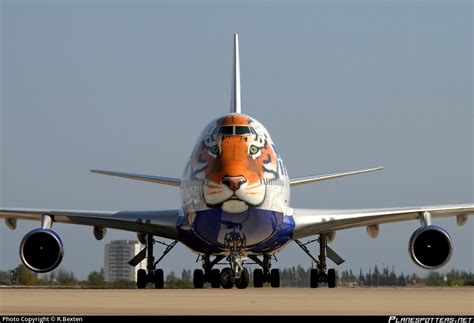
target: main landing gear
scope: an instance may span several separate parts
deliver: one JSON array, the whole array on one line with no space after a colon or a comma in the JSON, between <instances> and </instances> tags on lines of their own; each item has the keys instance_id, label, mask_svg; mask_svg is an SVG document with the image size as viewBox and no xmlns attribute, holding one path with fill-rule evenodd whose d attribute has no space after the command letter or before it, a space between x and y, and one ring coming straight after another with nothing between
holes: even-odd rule
<instances>
[{"instance_id":1,"label":"main landing gear","mask_svg":"<svg viewBox=\"0 0 474 323\"><path fill-rule=\"evenodd\" d=\"M194 288L204 288L204 283L209 282L212 288L219 288L221 284L221 272L217 269L212 269L212 267L225 257L223 256L216 256L211 262L209 255L202 256L202 263L203 269L195 269L193 275L193 284Z\"/></svg>"},{"instance_id":2,"label":"main landing gear","mask_svg":"<svg viewBox=\"0 0 474 323\"><path fill-rule=\"evenodd\" d=\"M137 265L144 259L147 258L147 269L139 269L137 272L137 287L140 289L145 289L148 283L153 283L156 289L160 289L164 287L164 273L162 269L156 269L156 265L169 253L178 242L179 241L173 241L170 245L163 242L154 240L152 235L148 234L146 236L146 247L131 260L130 259L129 264L135 267ZM159 243L167 246L161 257L155 262L153 254L153 243Z\"/></svg>"},{"instance_id":3,"label":"main landing gear","mask_svg":"<svg viewBox=\"0 0 474 323\"><path fill-rule=\"evenodd\" d=\"M248 257L263 268L258 268L254 270L253 275L253 284L255 288L261 288L265 282L270 283L271 287L276 288L280 288L280 274L279 269L271 269L270 271L271 265L271 255L264 255L262 260L253 254Z\"/></svg>"},{"instance_id":4,"label":"main landing gear","mask_svg":"<svg viewBox=\"0 0 474 323\"><path fill-rule=\"evenodd\" d=\"M294 240L302 250L317 264L317 268L311 269L310 274L310 288L318 288L319 283L326 283L329 288L336 288L336 276L335 269L330 269L326 271L326 258L330 259L338 265L342 264L345 261L333 250L327 246L327 234L322 233L324 234L320 234L318 239L315 239L308 242L304 243L298 240ZM320 246L320 250L319 261L309 252L311 251L305 246L318 240Z\"/></svg>"}]
</instances>

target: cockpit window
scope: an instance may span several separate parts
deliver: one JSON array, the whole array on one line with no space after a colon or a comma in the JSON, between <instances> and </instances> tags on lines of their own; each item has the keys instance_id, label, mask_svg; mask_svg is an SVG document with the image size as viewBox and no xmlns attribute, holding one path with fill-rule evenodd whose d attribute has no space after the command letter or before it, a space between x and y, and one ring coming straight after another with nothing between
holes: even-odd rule
<instances>
[{"instance_id":1,"label":"cockpit window","mask_svg":"<svg viewBox=\"0 0 474 323\"><path fill-rule=\"evenodd\" d=\"M251 132L249 127L247 126L235 126L235 134L238 135L250 134Z\"/></svg>"},{"instance_id":2,"label":"cockpit window","mask_svg":"<svg viewBox=\"0 0 474 323\"><path fill-rule=\"evenodd\" d=\"M226 135L243 135L250 134L254 132L253 129L248 126L220 126L217 130L217 134Z\"/></svg>"},{"instance_id":3,"label":"cockpit window","mask_svg":"<svg viewBox=\"0 0 474 323\"><path fill-rule=\"evenodd\" d=\"M221 126L219 129L218 133L224 135L232 135L233 133L233 126Z\"/></svg>"}]
</instances>

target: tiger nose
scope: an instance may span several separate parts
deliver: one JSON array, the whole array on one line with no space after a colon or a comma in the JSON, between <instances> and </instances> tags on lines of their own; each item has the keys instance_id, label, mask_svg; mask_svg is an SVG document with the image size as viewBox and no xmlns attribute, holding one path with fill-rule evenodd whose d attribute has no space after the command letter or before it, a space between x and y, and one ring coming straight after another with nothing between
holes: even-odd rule
<instances>
[{"instance_id":1,"label":"tiger nose","mask_svg":"<svg viewBox=\"0 0 474 323\"><path fill-rule=\"evenodd\" d=\"M246 178L242 176L226 176L222 179L222 183L226 185L230 190L234 191L238 190L243 183L247 182Z\"/></svg>"}]
</instances>

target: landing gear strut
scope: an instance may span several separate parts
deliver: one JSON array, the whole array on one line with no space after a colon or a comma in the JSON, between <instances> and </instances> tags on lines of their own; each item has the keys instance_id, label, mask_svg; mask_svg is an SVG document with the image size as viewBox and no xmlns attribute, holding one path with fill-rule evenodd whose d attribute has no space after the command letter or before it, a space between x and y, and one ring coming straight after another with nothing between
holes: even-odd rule
<instances>
[{"instance_id":1,"label":"landing gear strut","mask_svg":"<svg viewBox=\"0 0 474 323\"><path fill-rule=\"evenodd\" d=\"M333 250L327 246L327 234L323 233L324 234L320 234L318 239L315 239L308 242L304 243L298 240L294 240L300 248L317 264L317 268L311 269L310 274L310 288L318 288L319 283L326 283L329 288L336 288L336 280L335 269L331 269L327 270L326 258L329 258L333 261L338 265L345 261ZM307 245L316 241L320 242L319 243L320 254L317 260L310 252L306 245Z\"/></svg>"},{"instance_id":2,"label":"landing gear strut","mask_svg":"<svg viewBox=\"0 0 474 323\"><path fill-rule=\"evenodd\" d=\"M137 288L144 289L148 283L154 283L155 288L160 289L164 287L164 273L162 269L155 269L157 264L169 253L178 242L179 241L173 241L170 245L163 242L154 240L152 234L146 234L146 247L129 262L130 265L135 266L139 263L146 258L147 260L147 269L139 269L137 272ZM153 254L153 243L159 243L164 245L167 247L160 258L155 262Z\"/></svg>"}]
</instances>

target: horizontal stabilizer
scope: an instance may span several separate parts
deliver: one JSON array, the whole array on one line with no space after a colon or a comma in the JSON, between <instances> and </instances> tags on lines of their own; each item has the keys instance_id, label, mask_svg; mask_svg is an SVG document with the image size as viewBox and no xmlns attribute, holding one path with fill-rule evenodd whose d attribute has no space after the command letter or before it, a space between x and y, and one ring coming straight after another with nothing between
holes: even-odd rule
<instances>
[{"instance_id":1,"label":"horizontal stabilizer","mask_svg":"<svg viewBox=\"0 0 474 323\"><path fill-rule=\"evenodd\" d=\"M359 174L376 171L382 170L384 168L382 167L377 167L375 168L365 169L361 170L357 170L335 173L329 174L315 175L309 176L290 179L290 185L292 186L310 183L315 182L332 179Z\"/></svg>"},{"instance_id":2,"label":"horizontal stabilizer","mask_svg":"<svg viewBox=\"0 0 474 323\"><path fill-rule=\"evenodd\" d=\"M179 187L181 183L181 179L173 178L156 176L137 174L119 172L102 170L91 170L92 173L94 173L112 176L126 178L130 179L150 182L155 183L172 186Z\"/></svg>"}]
</instances>

